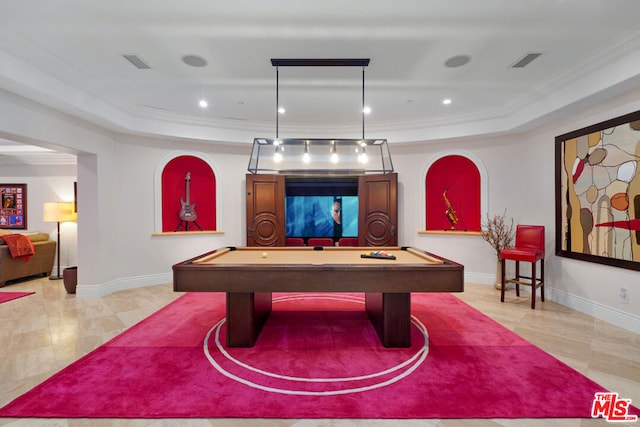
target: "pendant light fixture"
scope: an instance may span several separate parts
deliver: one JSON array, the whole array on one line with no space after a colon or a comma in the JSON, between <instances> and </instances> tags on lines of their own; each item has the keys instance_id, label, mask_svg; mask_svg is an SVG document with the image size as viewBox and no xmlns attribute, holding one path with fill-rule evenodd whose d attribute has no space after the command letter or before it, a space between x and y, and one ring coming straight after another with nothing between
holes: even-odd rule
<instances>
[{"instance_id":1,"label":"pendant light fixture","mask_svg":"<svg viewBox=\"0 0 640 427\"><path fill-rule=\"evenodd\" d=\"M255 174L261 173L316 174L320 173L345 174L388 173L394 172L386 139L365 139L365 118L370 110L365 104L365 69L369 64L369 58L290 59L272 58L271 63L276 69L276 111L275 138L255 138L249 163L248 171ZM281 109L279 94L279 67L355 67L362 67L362 103L361 107L362 123L361 139L282 138L279 133L279 125ZM367 153L367 147L373 149L373 153Z\"/></svg>"}]
</instances>

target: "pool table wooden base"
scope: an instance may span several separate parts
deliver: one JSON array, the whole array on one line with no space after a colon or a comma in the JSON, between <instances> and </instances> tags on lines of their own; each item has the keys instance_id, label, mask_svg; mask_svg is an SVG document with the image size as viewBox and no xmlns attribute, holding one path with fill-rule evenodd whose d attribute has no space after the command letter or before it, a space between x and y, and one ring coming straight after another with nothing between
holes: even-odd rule
<instances>
[{"instance_id":1,"label":"pool table wooden base","mask_svg":"<svg viewBox=\"0 0 640 427\"><path fill-rule=\"evenodd\" d=\"M226 343L228 347L253 347L272 310L272 292L226 292ZM369 317L384 347L410 347L411 343L410 333L410 293L376 293L370 292L365 294L365 307Z\"/></svg>"},{"instance_id":2,"label":"pool table wooden base","mask_svg":"<svg viewBox=\"0 0 640 427\"><path fill-rule=\"evenodd\" d=\"M272 292L226 292L226 332L227 334L226 343L228 347L253 347L258 336L270 314L272 309Z\"/></svg>"},{"instance_id":3,"label":"pool table wooden base","mask_svg":"<svg viewBox=\"0 0 640 427\"><path fill-rule=\"evenodd\" d=\"M253 347L272 310L272 292L316 292L365 293L365 309L384 347L411 347L411 292L464 292L464 266L433 254L411 247L386 247L382 248L362 247L223 247L173 265L174 292L226 292L226 342L228 347ZM371 258L366 252L381 251L394 256L384 259Z\"/></svg>"}]
</instances>

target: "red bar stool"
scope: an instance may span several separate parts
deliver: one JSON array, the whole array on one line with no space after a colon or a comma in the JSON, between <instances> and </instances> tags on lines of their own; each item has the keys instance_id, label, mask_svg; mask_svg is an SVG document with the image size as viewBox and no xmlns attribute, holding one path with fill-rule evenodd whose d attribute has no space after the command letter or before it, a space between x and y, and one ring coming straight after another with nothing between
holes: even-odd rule
<instances>
[{"instance_id":1,"label":"red bar stool","mask_svg":"<svg viewBox=\"0 0 640 427\"><path fill-rule=\"evenodd\" d=\"M503 249L500 253L501 269L501 302L504 302L505 292L505 287L507 283L515 283L516 295L520 296L519 289L519 285L532 286L532 293L531 308L535 310L536 294L536 289L540 287L541 293L541 301L544 301L544 269L545 247L545 231L544 226L530 225L518 225L516 229L515 246ZM505 278L505 266L507 260L515 261L515 277L508 279ZM520 261L531 263L531 277L524 276L520 275ZM540 261L540 279L536 275L536 269L537 261ZM520 279L528 279L528 281L524 281Z\"/></svg>"}]
</instances>

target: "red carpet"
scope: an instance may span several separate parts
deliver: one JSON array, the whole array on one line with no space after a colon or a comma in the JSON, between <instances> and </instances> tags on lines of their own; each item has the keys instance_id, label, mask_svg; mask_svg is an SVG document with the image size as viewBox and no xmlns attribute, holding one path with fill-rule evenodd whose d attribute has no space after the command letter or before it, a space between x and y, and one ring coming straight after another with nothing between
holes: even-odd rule
<instances>
[{"instance_id":1,"label":"red carpet","mask_svg":"<svg viewBox=\"0 0 640 427\"><path fill-rule=\"evenodd\" d=\"M2 303L6 302L26 296L34 294L36 292L0 292L0 303Z\"/></svg>"},{"instance_id":2,"label":"red carpet","mask_svg":"<svg viewBox=\"0 0 640 427\"><path fill-rule=\"evenodd\" d=\"M362 295L330 294L274 295L274 310L255 347L248 349L229 349L216 343L224 341L224 294L194 294L184 296L73 364L0 410L2 417L111 418L214 418L218 417L285 418L589 418L594 395L603 388L449 294L415 294L412 303L415 324L412 349L386 349L381 346L363 310ZM630 413L640 413L635 407Z\"/></svg>"}]
</instances>

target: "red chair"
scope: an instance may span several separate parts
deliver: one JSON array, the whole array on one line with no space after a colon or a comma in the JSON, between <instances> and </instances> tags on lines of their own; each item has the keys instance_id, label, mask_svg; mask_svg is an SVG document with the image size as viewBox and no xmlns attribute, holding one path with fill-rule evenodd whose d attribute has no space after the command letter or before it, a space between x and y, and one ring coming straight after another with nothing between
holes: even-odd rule
<instances>
[{"instance_id":1,"label":"red chair","mask_svg":"<svg viewBox=\"0 0 640 427\"><path fill-rule=\"evenodd\" d=\"M309 238L307 242L308 246L318 247L329 246L334 246L334 242L332 238Z\"/></svg>"},{"instance_id":2,"label":"red chair","mask_svg":"<svg viewBox=\"0 0 640 427\"><path fill-rule=\"evenodd\" d=\"M545 247L545 230L544 226L529 225L518 225L516 229L515 246L503 249L500 254L501 268L502 277L501 282L501 302L504 302L505 292L505 287L507 283L515 283L516 295L520 296L519 289L519 285L532 286L532 293L531 308L535 310L536 294L536 289L540 287L541 293L541 301L544 301L544 269ZM505 266L507 260L515 261L515 277L508 279L505 278ZM531 263L531 277L523 276L520 273L520 261ZM540 278L538 279L536 275L536 269L537 261L540 261ZM528 281L524 281L520 279L528 279Z\"/></svg>"},{"instance_id":3,"label":"red chair","mask_svg":"<svg viewBox=\"0 0 640 427\"><path fill-rule=\"evenodd\" d=\"M285 240L285 246L306 246L303 238L293 238L287 237Z\"/></svg>"},{"instance_id":4,"label":"red chair","mask_svg":"<svg viewBox=\"0 0 640 427\"><path fill-rule=\"evenodd\" d=\"M358 238L342 237L344 238L340 238L338 242L338 246L359 246L359 242Z\"/></svg>"}]
</instances>

